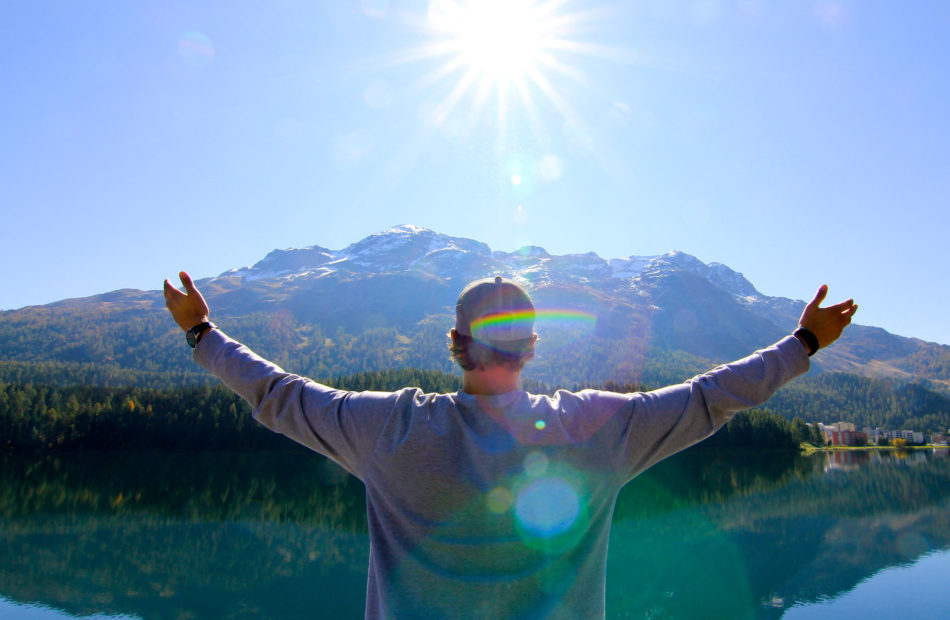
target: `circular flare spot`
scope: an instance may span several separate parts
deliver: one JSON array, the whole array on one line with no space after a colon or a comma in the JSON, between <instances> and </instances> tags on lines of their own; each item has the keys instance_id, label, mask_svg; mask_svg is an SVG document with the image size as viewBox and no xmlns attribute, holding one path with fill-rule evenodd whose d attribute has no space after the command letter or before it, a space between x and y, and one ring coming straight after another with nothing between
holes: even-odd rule
<instances>
[{"instance_id":1,"label":"circular flare spot","mask_svg":"<svg viewBox=\"0 0 950 620\"><path fill-rule=\"evenodd\" d=\"M535 422L535 428L538 430L544 430L546 427L546 422L543 420L539 420Z\"/></svg>"},{"instance_id":2,"label":"circular flare spot","mask_svg":"<svg viewBox=\"0 0 950 620\"><path fill-rule=\"evenodd\" d=\"M519 492L515 504L515 513L519 523L525 532L533 536L547 538L555 537L565 532L576 522L580 509L580 499L575 489L563 479L555 477L545 477L532 481Z\"/></svg>"},{"instance_id":3,"label":"circular flare spot","mask_svg":"<svg viewBox=\"0 0 950 620\"><path fill-rule=\"evenodd\" d=\"M497 487L488 494L487 501L489 510L494 513L500 514L508 510L511 506L513 499L511 492L507 488L501 487Z\"/></svg>"},{"instance_id":4,"label":"circular flare spot","mask_svg":"<svg viewBox=\"0 0 950 620\"><path fill-rule=\"evenodd\" d=\"M535 478L542 476L547 472L549 461L546 455L540 452L531 452L526 456L523 464L525 472L528 476Z\"/></svg>"}]
</instances>

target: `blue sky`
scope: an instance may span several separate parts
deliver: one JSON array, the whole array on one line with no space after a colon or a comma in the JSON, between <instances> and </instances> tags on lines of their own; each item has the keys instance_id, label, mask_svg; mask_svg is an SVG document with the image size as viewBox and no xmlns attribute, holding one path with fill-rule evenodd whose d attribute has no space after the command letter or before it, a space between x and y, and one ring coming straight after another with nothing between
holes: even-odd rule
<instances>
[{"instance_id":1,"label":"blue sky","mask_svg":"<svg viewBox=\"0 0 950 620\"><path fill-rule=\"evenodd\" d=\"M486 17L462 0L394 0L235 2L10 2L0 4L0 102L1 308L8 309L127 287L153 289L183 267L199 278L254 263L272 249L314 245L338 249L389 226L410 222L452 235L476 238L501 251L535 243L554 253L595 252L606 258L682 251L741 271L764 294L806 299L825 281L834 300L852 295L861 306L858 322L941 343L950 343L950 288L947 284L950 178L950 45L950 6L947 2L691 0L617 2L508 0L506 11Z\"/></svg>"}]
</instances>

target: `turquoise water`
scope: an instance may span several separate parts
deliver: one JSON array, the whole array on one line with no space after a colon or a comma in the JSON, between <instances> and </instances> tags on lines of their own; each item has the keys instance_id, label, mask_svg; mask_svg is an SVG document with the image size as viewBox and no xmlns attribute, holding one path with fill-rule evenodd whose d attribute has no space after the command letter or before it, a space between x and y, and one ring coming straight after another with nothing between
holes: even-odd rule
<instances>
[{"instance_id":1,"label":"turquoise water","mask_svg":"<svg viewBox=\"0 0 950 620\"><path fill-rule=\"evenodd\" d=\"M317 456L297 452L247 454L94 454L53 457L4 457L0 474L0 618L124 617L141 618L345 618L362 616L368 550L362 486ZM623 489L615 511L608 563L607 609L609 618L742 618L939 617L946 584L950 582L950 458L942 453L815 455L755 455L694 450L664 462Z\"/></svg>"},{"instance_id":2,"label":"turquoise water","mask_svg":"<svg viewBox=\"0 0 950 620\"><path fill-rule=\"evenodd\" d=\"M864 580L851 590L835 598L815 603L804 604L791 608L783 617L791 620L804 620L834 618L887 618L944 619L948 617L946 598L947 587L950 582L950 551L933 552L910 564L887 568Z\"/></svg>"}]
</instances>

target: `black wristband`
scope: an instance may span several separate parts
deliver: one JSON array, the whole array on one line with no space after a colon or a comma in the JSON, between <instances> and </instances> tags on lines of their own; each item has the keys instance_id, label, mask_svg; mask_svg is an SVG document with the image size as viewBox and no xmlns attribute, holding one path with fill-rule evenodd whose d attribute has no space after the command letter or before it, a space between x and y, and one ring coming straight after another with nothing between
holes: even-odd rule
<instances>
[{"instance_id":1,"label":"black wristband","mask_svg":"<svg viewBox=\"0 0 950 620\"><path fill-rule=\"evenodd\" d=\"M804 342L809 350L808 356L812 356L819 350L820 346L817 338L814 333L804 327L800 327L792 334L804 341Z\"/></svg>"},{"instance_id":2,"label":"black wristband","mask_svg":"<svg viewBox=\"0 0 950 620\"><path fill-rule=\"evenodd\" d=\"M202 322L186 331L186 341L190 347L195 348L203 333L207 330L215 327L215 325L209 322Z\"/></svg>"}]
</instances>

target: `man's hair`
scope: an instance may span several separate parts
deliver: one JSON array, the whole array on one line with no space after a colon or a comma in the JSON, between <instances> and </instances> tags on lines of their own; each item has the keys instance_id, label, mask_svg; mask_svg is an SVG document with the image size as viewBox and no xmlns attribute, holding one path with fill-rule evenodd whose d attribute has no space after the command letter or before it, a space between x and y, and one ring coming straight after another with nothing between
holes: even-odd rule
<instances>
[{"instance_id":1,"label":"man's hair","mask_svg":"<svg viewBox=\"0 0 950 620\"><path fill-rule=\"evenodd\" d=\"M501 350L484 343L480 343L471 337L455 332L454 335L450 332L449 350L453 359L458 363L463 370L470 371L494 365L506 367L512 370L521 370L527 362L534 357L534 337L505 343L505 350Z\"/></svg>"}]
</instances>

